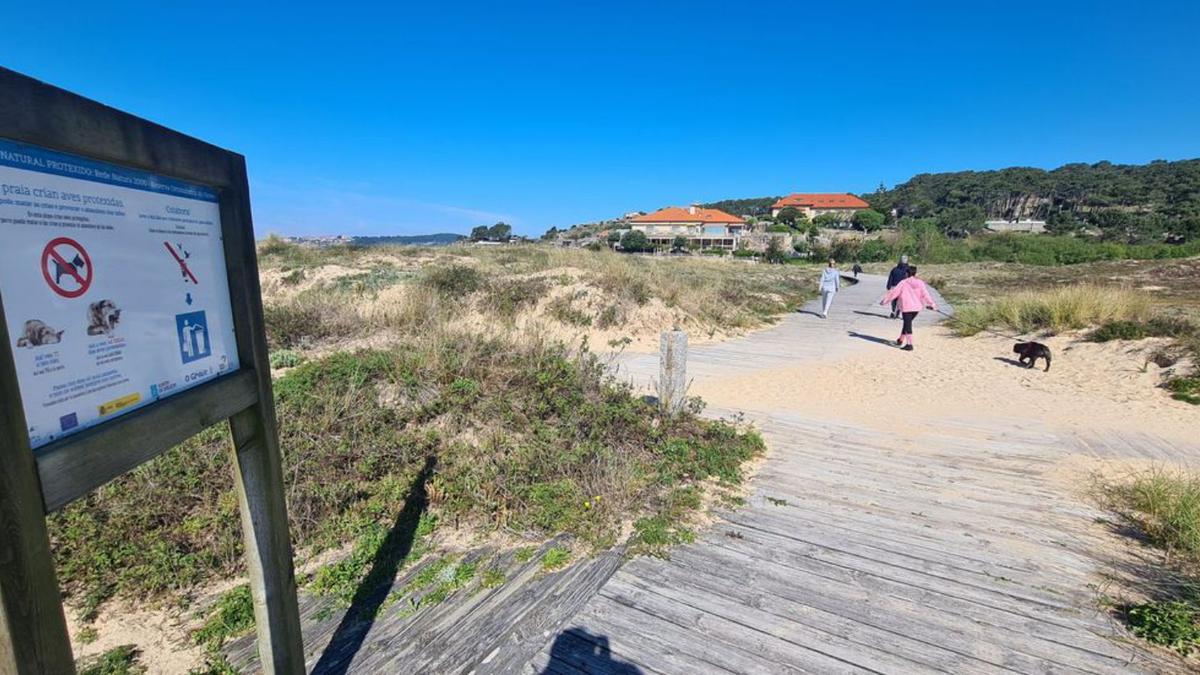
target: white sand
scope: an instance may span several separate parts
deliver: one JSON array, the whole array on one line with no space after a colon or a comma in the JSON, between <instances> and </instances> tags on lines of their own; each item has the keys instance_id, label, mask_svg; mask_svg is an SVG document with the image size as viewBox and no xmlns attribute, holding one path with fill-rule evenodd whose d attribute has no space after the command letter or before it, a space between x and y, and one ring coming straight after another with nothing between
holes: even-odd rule
<instances>
[{"instance_id":1,"label":"white sand","mask_svg":"<svg viewBox=\"0 0 1200 675\"><path fill-rule=\"evenodd\" d=\"M914 353L905 352L882 345L871 345L835 362L803 362L793 367L697 381L691 391L716 406L750 410L779 408L813 412L834 419L873 426L916 425L935 419L992 418L1011 420L1024 418L1051 429L1073 431L1115 428L1148 430L1169 439L1194 441L1200 424L1200 408L1171 399L1159 385L1165 373L1146 358L1162 341L1092 343L1065 336L1046 339L1055 359L1050 371L1017 367L1009 340L987 336L961 339L941 327L917 330Z\"/></svg>"}]
</instances>

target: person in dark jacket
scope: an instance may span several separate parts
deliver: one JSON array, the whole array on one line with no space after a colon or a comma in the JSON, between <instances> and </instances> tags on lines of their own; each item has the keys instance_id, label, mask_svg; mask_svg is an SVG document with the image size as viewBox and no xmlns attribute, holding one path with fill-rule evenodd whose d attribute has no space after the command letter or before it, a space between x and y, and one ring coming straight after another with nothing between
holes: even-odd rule
<instances>
[{"instance_id":1,"label":"person in dark jacket","mask_svg":"<svg viewBox=\"0 0 1200 675\"><path fill-rule=\"evenodd\" d=\"M858 278L859 272L860 274L863 270L860 264L856 262L853 267L852 270L855 278Z\"/></svg>"},{"instance_id":2,"label":"person in dark jacket","mask_svg":"<svg viewBox=\"0 0 1200 675\"><path fill-rule=\"evenodd\" d=\"M903 281L908 278L908 255L902 255L897 266L894 267L889 274L886 287L888 292ZM890 318L895 319L899 316L899 311L897 305L897 301L893 300L891 304L891 313Z\"/></svg>"}]
</instances>

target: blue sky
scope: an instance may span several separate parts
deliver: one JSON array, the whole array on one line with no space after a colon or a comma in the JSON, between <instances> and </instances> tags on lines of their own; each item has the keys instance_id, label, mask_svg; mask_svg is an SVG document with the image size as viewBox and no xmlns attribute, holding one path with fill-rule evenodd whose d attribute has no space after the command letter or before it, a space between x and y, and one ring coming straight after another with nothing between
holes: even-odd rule
<instances>
[{"instance_id":1,"label":"blue sky","mask_svg":"<svg viewBox=\"0 0 1200 675\"><path fill-rule=\"evenodd\" d=\"M72 6L11 3L5 7L0 64L237 151L249 160L257 231L293 234L399 234L458 231L504 219L524 233L673 204L804 191L863 192L925 172L1103 161L1130 163L1200 157L1200 2L827 2L825 3L681 2L305 3L258 4L85 2Z\"/></svg>"}]
</instances>

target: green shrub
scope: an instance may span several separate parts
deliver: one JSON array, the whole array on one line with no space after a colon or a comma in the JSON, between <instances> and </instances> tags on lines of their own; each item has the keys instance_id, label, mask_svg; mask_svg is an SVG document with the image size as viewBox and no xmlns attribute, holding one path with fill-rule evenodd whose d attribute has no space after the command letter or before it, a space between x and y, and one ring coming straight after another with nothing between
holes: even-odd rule
<instances>
[{"instance_id":1,"label":"green shrub","mask_svg":"<svg viewBox=\"0 0 1200 675\"><path fill-rule=\"evenodd\" d=\"M478 270L471 266L465 265L451 265L431 268L425 272L421 279L421 284L445 297L452 298L463 298L479 290L484 284L484 277Z\"/></svg>"},{"instance_id":2,"label":"green shrub","mask_svg":"<svg viewBox=\"0 0 1200 675\"><path fill-rule=\"evenodd\" d=\"M1173 317L1160 317L1151 318L1145 321L1121 320L1115 320L1106 322L1093 332L1090 337L1095 342L1105 342L1113 340L1136 340L1148 337L1171 337L1175 338L1191 336L1197 334L1197 328L1187 320Z\"/></svg>"},{"instance_id":3,"label":"green shrub","mask_svg":"<svg viewBox=\"0 0 1200 675\"><path fill-rule=\"evenodd\" d=\"M1126 620L1134 634L1152 643L1172 648L1185 656L1200 645L1200 626L1197 622L1198 616L1196 607L1192 603L1181 601L1159 601L1128 607L1125 612Z\"/></svg>"},{"instance_id":4,"label":"green shrub","mask_svg":"<svg viewBox=\"0 0 1200 675\"><path fill-rule=\"evenodd\" d=\"M549 281L543 277L518 277L492 281L480 301L481 307L507 318L512 318L528 307L535 305L549 290Z\"/></svg>"},{"instance_id":5,"label":"green shrub","mask_svg":"<svg viewBox=\"0 0 1200 675\"><path fill-rule=\"evenodd\" d=\"M1108 321L1102 325L1092 333L1091 339L1096 342L1105 342L1115 340L1137 340L1146 337L1145 327L1142 323L1124 320Z\"/></svg>"},{"instance_id":6,"label":"green shrub","mask_svg":"<svg viewBox=\"0 0 1200 675\"><path fill-rule=\"evenodd\" d=\"M548 314L560 322L569 325L581 327L591 326L593 321L591 315L575 306L575 302L582 296L576 294L565 294L554 298L547 303L546 308Z\"/></svg>"},{"instance_id":7,"label":"green shrub","mask_svg":"<svg viewBox=\"0 0 1200 675\"><path fill-rule=\"evenodd\" d=\"M1167 382L1167 389L1172 392L1172 396L1174 399L1195 405L1200 405L1200 376L1193 376L1191 377L1177 377L1172 379Z\"/></svg>"},{"instance_id":8,"label":"green shrub","mask_svg":"<svg viewBox=\"0 0 1200 675\"><path fill-rule=\"evenodd\" d=\"M374 295L384 289L397 284L405 279L405 275L401 273L389 264L375 266L371 271L338 277L333 283L333 288L338 291L345 292L350 292L360 295Z\"/></svg>"},{"instance_id":9,"label":"green shrub","mask_svg":"<svg viewBox=\"0 0 1200 675\"><path fill-rule=\"evenodd\" d=\"M139 675L147 671L138 662L139 650L133 645L122 645L109 650L93 660L85 661L78 671L78 675Z\"/></svg>"},{"instance_id":10,"label":"green shrub","mask_svg":"<svg viewBox=\"0 0 1200 675\"><path fill-rule=\"evenodd\" d=\"M255 620L252 596L248 585L241 585L222 595L217 602L213 610L200 629L192 635L197 643L202 644L213 650L219 649L227 639L249 632L255 627Z\"/></svg>"},{"instance_id":11,"label":"green shrub","mask_svg":"<svg viewBox=\"0 0 1200 675\"><path fill-rule=\"evenodd\" d=\"M287 349L282 349L275 351L271 351L269 355L270 366L272 369L287 368L298 366L306 360L303 354L295 350Z\"/></svg>"},{"instance_id":12,"label":"green shrub","mask_svg":"<svg viewBox=\"0 0 1200 675\"><path fill-rule=\"evenodd\" d=\"M299 285L306 277L306 272L302 269L294 269L284 275L280 280L283 285L290 286Z\"/></svg>"},{"instance_id":13,"label":"green shrub","mask_svg":"<svg viewBox=\"0 0 1200 675\"><path fill-rule=\"evenodd\" d=\"M323 339L348 335L361 330L362 320L351 306L342 300L328 293L306 292L292 299L264 305L264 322L270 346L274 349L286 349L305 345Z\"/></svg>"}]
</instances>

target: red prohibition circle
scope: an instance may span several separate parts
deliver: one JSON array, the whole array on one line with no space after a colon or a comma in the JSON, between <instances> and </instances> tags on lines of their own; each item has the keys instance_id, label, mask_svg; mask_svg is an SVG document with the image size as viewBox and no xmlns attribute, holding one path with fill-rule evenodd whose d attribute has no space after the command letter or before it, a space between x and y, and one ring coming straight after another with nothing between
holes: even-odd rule
<instances>
[{"instance_id":1,"label":"red prohibition circle","mask_svg":"<svg viewBox=\"0 0 1200 675\"><path fill-rule=\"evenodd\" d=\"M60 237L52 240L44 247L41 258L41 266L44 279L55 293L66 298L75 298L81 296L89 289L93 275L93 267L89 256L85 249L77 242L67 237ZM63 269L70 269L67 273L78 281L79 289L68 291L60 287L51 274L48 265L52 259ZM54 248L61 245L69 246L75 249L84 262L86 269L86 276L80 276L73 264L63 259Z\"/></svg>"}]
</instances>

